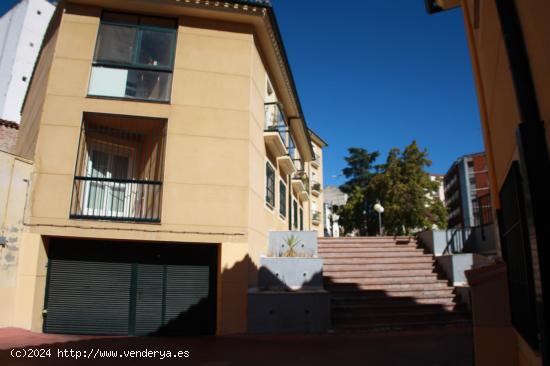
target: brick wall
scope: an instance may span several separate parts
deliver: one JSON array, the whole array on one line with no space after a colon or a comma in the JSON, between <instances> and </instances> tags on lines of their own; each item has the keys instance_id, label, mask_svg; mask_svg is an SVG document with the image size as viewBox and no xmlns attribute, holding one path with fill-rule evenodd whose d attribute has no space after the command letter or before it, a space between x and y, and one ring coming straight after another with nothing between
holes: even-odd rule
<instances>
[{"instance_id":1,"label":"brick wall","mask_svg":"<svg viewBox=\"0 0 550 366\"><path fill-rule=\"evenodd\" d=\"M18 124L11 122L0 120L0 150L7 152L13 153L16 144L19 128Z\"/></svg>"}]
</instances>

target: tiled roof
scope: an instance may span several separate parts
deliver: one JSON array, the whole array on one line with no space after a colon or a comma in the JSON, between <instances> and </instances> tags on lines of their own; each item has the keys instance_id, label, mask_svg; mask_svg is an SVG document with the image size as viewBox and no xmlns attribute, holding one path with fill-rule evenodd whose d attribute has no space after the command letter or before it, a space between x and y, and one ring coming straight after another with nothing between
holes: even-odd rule
<instances>
[{"instance_id":1,"label":"tiled roof","mask_svg":"<svg viewBox=\"0 0 550 366\"><path fill-rule=\"evenodd\" d=\"M19 129L19 125L18 123L6 120L0 119L0 125L3 126L10 128Z\"/></svg>"}]
</instances>

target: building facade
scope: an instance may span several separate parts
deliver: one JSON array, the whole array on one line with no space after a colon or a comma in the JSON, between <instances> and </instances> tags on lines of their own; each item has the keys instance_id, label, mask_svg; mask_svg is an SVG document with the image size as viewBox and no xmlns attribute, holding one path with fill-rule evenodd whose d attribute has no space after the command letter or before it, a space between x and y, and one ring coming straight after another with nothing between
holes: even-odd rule
<instances>
[{"instance_id":1,"label":"building facade","mask_svg":"<svg viewBox=\"0 0 550 366\"><path fill-rule=\"evenodd\" d=\"M324 198L325 204L325 224L327 228L326 235L332 237L339 237L342 230L339 223L339 216L336 212L336 207L342 206L346 204L348 199L348 195L344 193L336 186L327 186L325 190L325 194Z\"/></svg>"},{"instance_id":2,"label":"building facade","mask_svg":"<svg viewBox=\"0 0 550 366\"><path fill-rule=\"evenodd\" d=\"M444 177L444 190L445 204L448 209L448 228L466 228L476 226L476 221L474 213L474 208L476 200L490 195L487 163L485 153L477 153L468 155L461 157L454 162Z\"/></svg>"},{"instance_id":3,"label":"building facade","mask_svg":"<svg viewBox=\"0 0 550 366\"><path fill-rule=\"evenodd\" d=\"M431 193L430 196L433 199L437 199L444 203L445 203L445 198L444 179L444 175L438 174L429 174L431 182L435 182L438 184L437 189L436 191Z\"/></svg>"},{"instance_id":4,"label":"building facade","mask_svg":"<svg viewBox=\"0 0 550 366\"><path fill-rule=\"evenodd\" d=\"M309 134L271 5L267 1L231 2L195 1L191 2L72 0L60 3L49 25L26 99L16 154L34 162L24 220L27 232L21 237L16 287L0 289L2 298L13 299L11 310L1 314L1 323L44 332L118 334L228 334L246 331L247 290L256 285L259 257L267 252L269 230L323 230L322 220L316 224L314 214L322 205L322 141Z\"/></svg>"},{"instance_id":5,"label":"building facade","mask_svg":"<svg viewBox=\"0 0 550 366\"><path fill-rule=\"evenodd\" d=\"M492 204L499 228L498 251L502 261L468 272L468 279L472 289L476 365L550 365L550 314L547 307L550 302L550 266L548 208L550 204L550 158L548 149L550 136L550 74L548 70L550 50L546 35L550 32L550 3L545 1L494 0L427 0L426 5L431 13L458 7L462 10L475 79L491 188Z\"/></svg>"},{"instance_id":6,"label":"building facade","mask_svg":"<svg viewBox=\"0 0 550 366\"><path fill-rule=\"evenodd\" d=\"M45 0L22 0L0 18L0 118L19 123L21 118L21 107L32 75L35 62L47 27L56 6Z\"/></svg>"}]
</instances>

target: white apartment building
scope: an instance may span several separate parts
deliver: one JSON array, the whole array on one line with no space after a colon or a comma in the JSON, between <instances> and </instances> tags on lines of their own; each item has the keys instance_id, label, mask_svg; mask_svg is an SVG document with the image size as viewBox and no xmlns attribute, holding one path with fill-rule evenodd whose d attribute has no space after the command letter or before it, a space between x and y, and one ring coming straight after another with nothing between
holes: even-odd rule
<instances>
[{"instance_id":1,"label":"white apartment building","mask_svg":"<svg viewBox=\"0 0 550 366\"><path fill-rule=\"evenodd\" d=\"M21 108L33 70L36 59L39 53L43 37L51 17L56 6L45 0L22 0L0 17L0 119L11 121L19 123L21 119Z\"/></svg>"}]
</instances>

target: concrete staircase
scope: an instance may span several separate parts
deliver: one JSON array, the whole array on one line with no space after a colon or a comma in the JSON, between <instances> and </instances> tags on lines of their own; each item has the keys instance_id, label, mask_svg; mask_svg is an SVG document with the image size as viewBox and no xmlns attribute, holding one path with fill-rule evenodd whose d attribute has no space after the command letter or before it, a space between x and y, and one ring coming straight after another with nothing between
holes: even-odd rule
<instances>
[{"instance_id":1,"label":"concrete staircase","mask_svg":"<svg viewBox=\"0 0 550 366\"><path fill-rule=\"evenodd\" d=\"M337 331L354 331L422 328L455 325L470 325L470 317L464 305L455 302L454 288L435 270L435 262L431 254L426 254L418 247L416 239L407 237L354 237L350 238L327 238L319 239L319 255L324 258L324 286L331 294L332 326Z\"/></svg>"}]
</instances>

